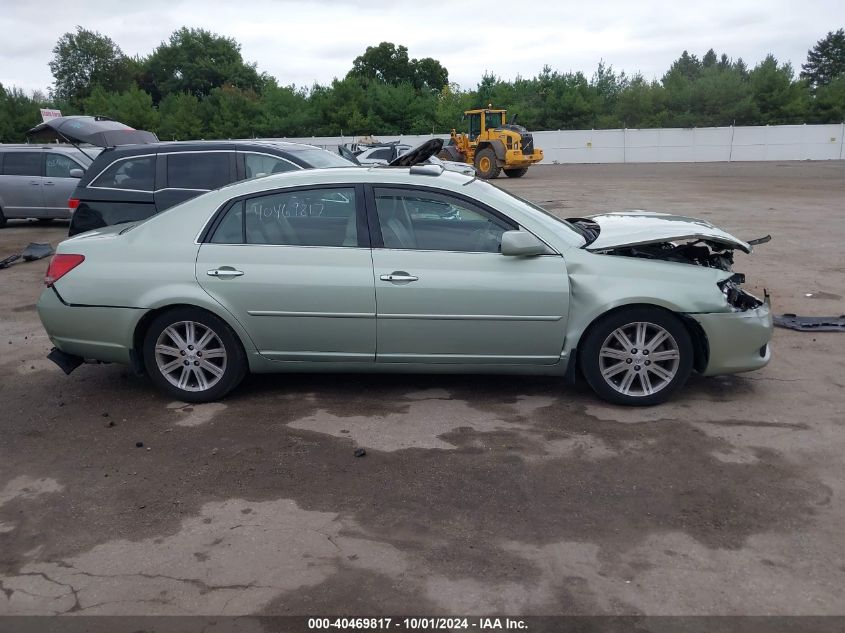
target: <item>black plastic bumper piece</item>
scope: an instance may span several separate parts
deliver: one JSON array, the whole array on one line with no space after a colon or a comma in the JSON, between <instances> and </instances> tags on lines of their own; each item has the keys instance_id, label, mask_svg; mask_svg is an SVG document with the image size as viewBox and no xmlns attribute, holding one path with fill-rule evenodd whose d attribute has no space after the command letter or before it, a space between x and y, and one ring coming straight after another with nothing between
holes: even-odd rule
<instances>
[{"instance_id":1,"label":"black plastic bumper piece","mask_svg":"<svg viewBox=\"0 0 845 633\"><path fill-rule=\"evenodd\" d=\"M71 373L84 362L84 358L74 355L68 354L54 347L47 356L48 359L52 361L67 375Z\"/></svg>"}]
</instances>

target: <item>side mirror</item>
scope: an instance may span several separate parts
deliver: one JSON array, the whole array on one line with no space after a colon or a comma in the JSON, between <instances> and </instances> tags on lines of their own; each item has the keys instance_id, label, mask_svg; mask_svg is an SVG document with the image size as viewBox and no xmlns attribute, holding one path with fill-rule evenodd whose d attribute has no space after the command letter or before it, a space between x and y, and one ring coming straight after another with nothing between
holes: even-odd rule
<instances>
[{"instance_id":1,"label":"side mirror","mask_svg":"<svg viewBox=\"0 0 845 633\"><path fill-rule=\"evenodd\" d=\"M545 244L529 232L517 230L503 232L501 242L501 254L507 256L532 256L544 254L549 252Z\"/></svg>"},{"instance_id":2,"label":"side mirror","mask_svg":"<svg viewBox=\"0 0 845 633\"><path fill-rule=\"evenodd\" d=\"M69 177L74 178L80 179L84 176L84 172L83 170L78 168L74 168L69 171Z\"/></svg>"}]
</instances>

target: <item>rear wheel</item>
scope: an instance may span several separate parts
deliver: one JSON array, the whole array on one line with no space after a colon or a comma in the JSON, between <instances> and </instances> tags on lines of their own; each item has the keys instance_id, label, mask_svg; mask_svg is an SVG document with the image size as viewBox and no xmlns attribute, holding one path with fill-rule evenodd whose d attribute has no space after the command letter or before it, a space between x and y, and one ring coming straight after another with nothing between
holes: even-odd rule
<instances>
[{"instance_id":1,"label":"rear wheel","mask_svg":"<svg viewBox=\"0 0 845 633\"><path fill-rule=\"evenodd\" d=\"M144 337L143 348L144 363L148 374L157 387L174 398L187 402L204 402L216 400L224 396L241 382L247 370L246 354L235 334L224 321L212 314L196 308L178 308L159 315L151 324Z\"/></svg>"},{"instance_id":2,"label":"rear wheel","mask_svg":"<svg viewBox=\"0 0 845 633\"><path fill-rule=\"evenodd\" d=\"M579 349L582 370L588 383L601 398L616 404L631 405L652 405L664 402L687 381L692 369L694 352L690 336L683 324L671 313L658 308L636 307L618 311L603 318L591 328Z\"/></svg>"},{"instance_id":3,"label":"rear wheel","mask_svg":"<svg viewBox=\"0 0 845 633\"><path fill-rule=\"evenodd\" d=\"M504 173L511 178L519 178L523 176L527 173L528 169L527 167L524 168L504 169Z\"/></svg>"},{"instance_id":4,"label":"rear wheel","mask_svg":"<svg viewBox=\"0 0 845 633\"><path fill-rule=\"evenodd\" d=\"M499 176L500 171L494 150L488 147L478 152L475 156L475 167L479 176L484 179L493 179Z\"/></svg>"}]
</instances>

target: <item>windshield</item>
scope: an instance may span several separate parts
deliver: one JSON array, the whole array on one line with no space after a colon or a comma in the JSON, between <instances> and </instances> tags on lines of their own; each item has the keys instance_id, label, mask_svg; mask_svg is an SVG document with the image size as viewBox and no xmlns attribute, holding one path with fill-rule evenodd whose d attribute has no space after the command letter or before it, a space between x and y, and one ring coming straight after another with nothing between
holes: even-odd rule
<instances>
[{"instance_id":1,"label":"windshield","mask_svg":"<svg viewBox=\"0 0 845 633\"><path fill-rule=\"evenodd\" d=\"M544 216L553 220L558 223L563 225L574 234L572 241L574 245L583 246L583 243L589 241L589 236L579 227L553 214L540 206L510 192L499 188L489 183L485 183L493 190L493 195L497 197L501 197L511 204L517 203L528 207L539 212ZM582 238L585 242L580 242Z\"/></svg>"},{"instance_id":2,"label":"windshield","mask_svg":"<svg viewBox=\"0 0 845 633\"><path fill-rule=\"evenodd\" d=\"M317 148L312 149L296 150L290 151L291 157L301 163L303 163L310 167L318 168L341 167L351 167L355 164L337 154L336 154Z\"/></svg>"}]
</instances>

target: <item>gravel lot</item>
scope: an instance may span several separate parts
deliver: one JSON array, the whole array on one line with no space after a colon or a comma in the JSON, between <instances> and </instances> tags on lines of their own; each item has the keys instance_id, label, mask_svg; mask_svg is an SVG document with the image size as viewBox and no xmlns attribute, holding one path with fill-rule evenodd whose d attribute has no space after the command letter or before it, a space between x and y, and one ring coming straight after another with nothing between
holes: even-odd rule
<instances>
[{"instance_id":1,"label":"gravel lot","mask_svg":"<svg viewBox=\"0 0 845 633\"><path fill-rule=\"evenodd\" d=\"M772 364L755 374L693 380L676 400L654 409L626 410L602 404L588 392L545 377L282 375L251 377L225 402L194 406L168 401L122 366L84 366L67 378L44 357L51 347L34 310L47 260L0 270L0 614L493 614L845 614L845 355L845 335L776 330ZM776 311L813 315L845 314L845 162L549 166L532 168L523 180L496 182L565 216L636 207L703 217L747 239L772 233L772 242L737 260L752 292L768 288ZM0 259L32 241L60 242L68 227L12 222L0 232ZM363 459L352 456L358 446L368 449Z\"/></svg>"}]
</instances>

